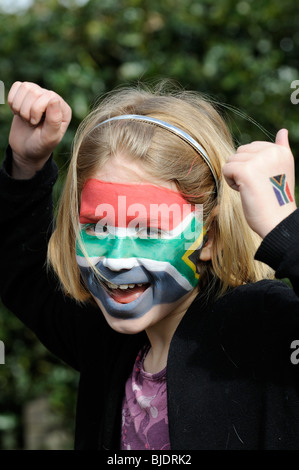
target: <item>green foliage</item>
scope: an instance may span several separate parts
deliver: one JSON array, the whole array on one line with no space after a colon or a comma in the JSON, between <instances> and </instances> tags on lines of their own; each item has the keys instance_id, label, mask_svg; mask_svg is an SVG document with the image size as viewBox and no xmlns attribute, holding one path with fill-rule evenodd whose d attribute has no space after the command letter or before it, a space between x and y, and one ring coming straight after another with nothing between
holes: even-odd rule
<instances>
[{"instance_id":1,"label":"green foliage","mask_svg":"<svg viewBox=\"0 0 299 470\"><path fill-rule=\"evenodd\" d=\"M280 126L289 127L291 140L295 145L299 138L299 132L296 120L297 107L290 102L291 82L298 79L298 57L299 35L298 30L299 12L294 0L280 1L252 0L242 1L222 0L218 2L186 0L115 0L89 1L79 8L76 1L36 0L33 6L23 15L0 15L2 29L0 49L0 61L1 79L8 89L15 80L34 81L47 88L55 90L67 100L73 109L73 121L69 132L60 148L59 159L61 163L66 160L75 130L98 96L119 85L137 80L148 80L159 77L171 77L187 88L199 90L250 115L273 136ZM246 142L253 139L266 137L256 126L228 111L229 117L238 142ZM8 106L0 106L0 125L7 131L10 122ZM1 132L0 148L5 148L8 132Z\"/></svg>"},{"instance_id":2,"label":"green foliage","mask_svg":"<svg viewBox=\"0 0 299 470\"><path fill-rule=\"evenodd\" d=\"M4 82L7 94L14 80L33 81L62 95L73 109L73 119L66 136L56 152L56 159L62 171L62 176L56 188L56 199L60 193L75 131L79 123L99 96L122 84L168 77L173 79L186 88L198 90L225 104L219 108L226 116L234 134L237 145L257 139L273 139L277 130L282 127L288 127L295 157L298 158L299 127L297 121L299 105L291 104L291 81L298 80L299 12L296 2L292 0L239 0L200 0L91 0L87 1L63 0L36 0L28 11L11 14L0 10L1 33L0 54L0 79ZM73 417L77 377L46 352L29 331L3 307L0 316L0 339L5 342L7 364L0 366L0 447L9 448L22 445L20 415L22 404L28 399L45 393L51 395L55 405L70 421ZM8 140L11 113L7 104L0 106L0 150L3 155Z\"/></svg>"}]
</instances>

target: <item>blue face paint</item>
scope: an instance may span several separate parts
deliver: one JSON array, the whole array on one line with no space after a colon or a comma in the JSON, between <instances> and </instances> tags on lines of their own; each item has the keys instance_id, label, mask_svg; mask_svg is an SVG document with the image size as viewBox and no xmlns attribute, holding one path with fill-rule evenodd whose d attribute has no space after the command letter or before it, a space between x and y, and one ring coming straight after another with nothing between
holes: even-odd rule
<instances>
[{"instance_id":1,"label":"blue face paint","mask_svg":"<svg viewBox=\"0 0 299 470\"><path fill-rule=\"evenodd\" d=\"M171 229L167 231L160 228L157 224L153 227L143 227L139 224L122 226L113 225L103 224L103 217L96 223L81 224L80 240L77 240L76 257L83 279L87 287L94 297L99 300L108 314L115 318L126 319L140 318L156 306L164 304L173 304L182 298L197 285L199 276L196 268L198 255L198 250L202 245L204 230L202 222L194 210L188 210L176 225L172 223ZM143 188L143 201L149 193ZM163 188L169 199L169 194L174 192ZM151 185L152 191L157 188ZM86 215L80 219L86 220ZM120 185L129 186L131 191L132 185ZM90 204L88 210L90 214Z\"/></svg>"}]
</instances>

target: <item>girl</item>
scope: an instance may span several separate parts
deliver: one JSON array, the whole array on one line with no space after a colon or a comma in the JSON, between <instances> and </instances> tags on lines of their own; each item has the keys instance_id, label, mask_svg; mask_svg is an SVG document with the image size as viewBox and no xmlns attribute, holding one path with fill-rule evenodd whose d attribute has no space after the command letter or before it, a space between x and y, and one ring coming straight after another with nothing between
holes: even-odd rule
<instances>
[{"instance_id":1,"label":"girl","mask_svg":"<svg viewBox=\"0 0 299 470\"><path fill-rule=\"evenodd\" d=\"M34 84L17 82L11 88L8 100L14 115L10 136L10 144L1 174L1 296L6 305L28 325L51 351L80 372L75 449L147 449L151 450L228 449L298 449L299 411L297 370L291 360L291 345L298 333L299 246L298 241L299 214L294 201L294 163L285 130L278 131L275 143L255 142L235 150L227 127L212 105L195 93L127 89L110 94L82 123L75 139L72 157L54 232L49 231L52 220L51 190L56 178L56 168L49 155L63 136L70 120L71 110L61 97ZM272 278L274 269L278 278L289 277L295 290ZM53 270L45 268L46 257Z\"/></svg>"}]
</instances>

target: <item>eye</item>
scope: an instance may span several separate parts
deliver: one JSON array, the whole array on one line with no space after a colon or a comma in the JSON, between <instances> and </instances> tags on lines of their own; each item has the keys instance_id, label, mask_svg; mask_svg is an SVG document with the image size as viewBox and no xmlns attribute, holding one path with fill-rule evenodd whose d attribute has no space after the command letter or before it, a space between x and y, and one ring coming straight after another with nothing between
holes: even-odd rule
<instances>
[{"instance_id":1,"label":"eye","mask_svg":"<svg viewBox=\"0 0 299 470\"><path fill-rule=\"evenodd\" d=\"M138 238L149 239L158 239L163 238L163 232L160 228L146 227L136 228L136 234Z\"/></svg>"},{"instance_id":2,"label":"eye","mask_svg":"<svg viewBox=\"0 0 299 470\"><path fill-rule=\"evenodd\" d=\"M87 235L99 237L107 236L108 234L108 228L107 224L102 225L99 221L97 224L89 224L85 225L83 229Z\"/></svg>"},{"instance_id":3,"label":"eye","mask_svg":"<svg viewBox=\"0 0 299 470\"><path fill-rule=\"evenodd\" d=\"M95 224L86 224L88 225L84 225L83 230L86 234L90 235L95 236Z\"/></svg>"}]
</instances>

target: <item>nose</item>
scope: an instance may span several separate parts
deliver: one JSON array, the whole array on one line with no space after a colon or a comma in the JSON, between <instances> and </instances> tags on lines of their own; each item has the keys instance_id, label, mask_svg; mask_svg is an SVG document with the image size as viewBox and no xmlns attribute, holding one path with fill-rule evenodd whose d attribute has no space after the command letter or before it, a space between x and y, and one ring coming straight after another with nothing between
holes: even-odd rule
<instances>
[{"instance_id":1,"label":"nose","mask_svg":"<svg viewBox=\"0 0 299 470\"><path fill-rule=\"evenodd\" d=\"M138 260L136 259L136 255L135 250L132 250L133 247L129 240L124 238L120 238L112 240L107 254L104 258L102 262L103 266L113 271L118 271L122 269L131 269L134 267L139 266Z\"/></svg>"},{"instance_id":2,"label":"nose","mask_svg":"<svg viewBox=\"0 0 299 470\"><path fill-rule=\"evenodd\" d=\"M135 258L104 258L103 261L103 266L111 270L112 271L118 271L124 269L131 269L134 267L139 266L139 264Z\"/></svg>"}]
</instances>

